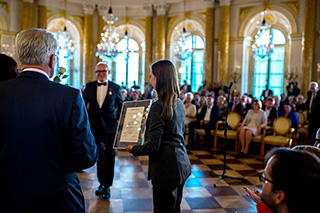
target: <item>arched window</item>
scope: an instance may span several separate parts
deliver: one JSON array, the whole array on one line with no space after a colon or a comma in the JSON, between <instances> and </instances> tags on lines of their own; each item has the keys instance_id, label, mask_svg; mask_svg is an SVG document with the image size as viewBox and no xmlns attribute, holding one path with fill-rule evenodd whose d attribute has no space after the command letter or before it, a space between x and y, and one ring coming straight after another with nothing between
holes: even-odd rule
<instances>
[{"instance_id":1,"label":"arched window","mask_svg":"<svg viewBox=\"0 0 320 213\"><path fill-rule=\"evenodd\" d=\"M200 36L196 35L191 35L186 38L186 45L188 49L192 49L192 53L191 57L190 57L185 60L181 62L181 68L179 69L180 75L180 82L182 86L184 80L186 80L187 84L191 85L191 88L192 92L197 92L197 91L203 80L204 52L204 42L202 38Z\"/></svg>"},{"instance_id":2,"label":"arched window","mask_svg":"<svg viewBox=\"0 0 320 213\"><path fill-rule=\"evenodd\" d=\"M119 41L117 45L117 48L119 52L116 57L114 61L115 61L115 73L114 80L117 84L125 86L128 88L132 87L135 80L137 86L138 84L139 86L139 63L140 57L139 52L140 48L138 44L134 39L130 38L125 38L125 37ZM112 70L112 62L109 58L106 62L110 70L111 68Z\"/></svg>"},{"instance_id":3,"label":"arched window","mask_svg":"<svg viewBox=\"0 0 320 213\"><path fill-rule=\"evenodd\" d=\"M272 29L272 42L274 45L273 51L270 56L270 61L268 57L263 58L255 57L254 74L254 79L253 96L259 98L267 83L267 79L269 79L268 85L269 85L269 89L273 90L274 94L279 96L283 91L283 79L285 56L285 48L286 40L284 34L280 30L276 29ZM257 41L258 44L264 44L268 40L269 36L269 31L266 31ZM269 67L269 72L267 71ZM269 74L269 78L268 77Z\"/></svg>"},{"instance_id":4,"label":"arched window","mask_svg":"<svg viewBox=\"0 0 320 213\"><path fill-rule=\"evenodd\" d=\"M59 67L61 67L65 68L68 76L68 78L61 79L61 84L70 84L70 61L72 58L69 51L66 49L59 49L57 52L59 59L58 63L56 67L55 76L59 73L58 72ZM64 33L54 33L56 40L57 38L58 44L61 47L67 46L65 45L68 40Z\"/></svg>"}]
</instances>

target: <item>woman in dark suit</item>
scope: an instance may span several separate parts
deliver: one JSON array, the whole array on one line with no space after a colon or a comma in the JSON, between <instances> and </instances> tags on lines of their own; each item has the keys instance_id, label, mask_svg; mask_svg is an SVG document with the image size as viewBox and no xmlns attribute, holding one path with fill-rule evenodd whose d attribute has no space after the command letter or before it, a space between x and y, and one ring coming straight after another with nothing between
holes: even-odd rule
<instances>
[{"instance_id":1,"label":"woman in dark suit","mask_svg":"<svg viewBox=\"0 0 320 213\"><path fill-rule=\"evenodd\" d=\"M179 87L176 70L171 61L167 60L161 60L151 65L150 78L150 82L157 92L158 98L153 103L151 107L146 126L146 139L147 143L143 145L129 146L126 149L135 156L145 155L149 155L149 162L148 179L152 181L153 189L153 196L154 212L168 212L180 212L180 205L182 197L183 187L186 180L191 175L191 165L185 148L184 137L184 126L185 110L182 101L178 98L179 94Z\"/></svg>"}]
</instances>

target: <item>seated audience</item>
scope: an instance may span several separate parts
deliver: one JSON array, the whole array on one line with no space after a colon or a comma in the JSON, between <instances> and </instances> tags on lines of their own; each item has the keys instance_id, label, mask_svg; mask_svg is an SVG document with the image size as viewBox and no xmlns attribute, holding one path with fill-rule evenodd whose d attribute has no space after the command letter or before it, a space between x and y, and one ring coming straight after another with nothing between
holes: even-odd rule
<instances>
[{"instance_id":1,"label":"seated audience","mask_svg":"<svg viewBox=\"0 0 320 213\"><path fill-rule=\"evenodd\" d=\"M225 85L224 81L221 80L220 82L220 86L219 86L218 90L222 90L226 95L228 92L228 87L226 86Z\"/></svg>"},{"instance_id":2,"label":"seated audience","mask_svg":"<svg viewBox=\"0 0 320 213\"><path fill-rule=\"evenodd\" d=\"M247 195L257 203L257 213L282 212L286 213L299 212L314 212L318 207L318 197L312 192L320 190L320 160L318 156L319 150L315 147L299 146L292 149L282 147L274 149L267 153L266 158L267 165L263 172L258 175L263 184L262 189L262 193L257 190L252 191L246 187L244 187L247 192ZM305 183L303 184L296 184L298 183Z\"/></svg>"},{"instance_id":3,"label":"seated audience","mask_svg":"<svg viewBox=\"0 0 320 213\"><path fill-rule=\"evenodd\" d=\"M200 97L198 93L195 93L192 101L190 102L196 106L197 110L199 109L200 103L199 104L200 100Z\"/></svg>"},{"instance_id":4,"label":"seated audience","mask_svg":"<svg viewBox=\"0 0 320 213\"><path fill-rule=\"evenodd\" d=\"M227 113L228 108L226 107L224 103L226 99L224 96L219 96L218 99L217 104L220 108L220 119L218 120L226 121Z\"/></svg>"},{"instance_id":5,"label":"seated audience","mask_svg":"<svg viewBox=\"0 0 320 213\"><path fill-rule=\"evenodd\" d=\"M291 127L295 129L295 131L298 125L299 120L296 112L292 110L292 108L290 104L291 103L286 102L284 105L284 111L280 113L280 116L278 117L285 117L290 119L291 123Z\"/></svg>"},{"instance_id":6,"label":"seated audience","mask_svg":"<svg viewBox=\"0 0 320 213\"><path fill-rule=\"evenodd\" d=\"M191 102L193 98L193 94L190 92L189 91L186 95L186 99L185 101L186 103L184 104L186 117L185 118L185 126L188 126L190 122L195 121L196 119L197 112L196 110L196 106L193 104Z\"/></svg>"},{"instance_id":7,"label":"seated audience","mask_svg":"<svg viewBox=\"0 0 320 213\"><path fill-rule=\"evenodd\" d=\"M241 119L242 122L243 116L243 106L240 101L240 99L238 95L235 95L233 99L233 103L232 101L229 105L229 108L230 112L236 112L240 115Z\"/></svg>"},{"instance_id":8,"label":"seated audience","mask_svg":"<svg viewBox=\"0 0 320 213\"><path fill-rule=\"evenodd\" d=\"M181 90L179 94L179 98L184 104L185 98L185 93L182 91Z\"/></svg>"},{"instance_id":9,"label":"seated audience","mask_svg":"<svg viewBox=\"0 0 320 213\"><path fill-rule=\"evenodd\" d=\"M205 96L202 96L200 97L199 106L197 110L197 114L201 114L200 113L203 107L207 105L207 100Z\"/></svg>"},{"instance_id":10,"label":"seated audience","mask_svg":"<svg viewBox=\"0 0 320 213\"><path fill-rule=\"evenodd\" d=\"M124 101L128 101L127 96L127 91L124 89L122 89L121 92L122 100Z\"/></svg>"},{"instance_id":11,"label":"seated audience","mask_svg":"<svg viewBox=\"0 0 320 213\"><path fill-rule=\"evenodd\" d=\"M135 101L139 100L138 93L138 91L134 90L133 89L131 96L130 101Z\"/></svg>"},{"instance_id":12,"label":"seated audience","mask_svg":"<svg viewBox=\"0 0 320 213\"><path fill-rule=\"evenodd\" d=\"M199 113L197 117L197 121L191 122L189 124L189 133L190 141L189 145L192 147L195 143L194 138L194 129L197 128L205 129L206 137L205 135L206 141L206 148L207 150L211 148L213 140L212 139L211 134L211 130L215 129L216 125L216 123L220 117L220 107L215 105L214 104L214 97L208 96L207 99L207 105L203 107L202 108L201 112Z\"/></svg>"},{"instance_id":13,"label":"seated audience","mask_svg":"<svg viewBox=\"0 0 320 213\"><path fill-rule=\"evenodd\" d=\"M262 128L266 126L267 124L267 117L265 112L261 109L260 110L261 105L260 101L254 99L253 104L253 109L249 110L242 124L239 129L240 134L239 135L240 140L241 144L241 148L240 153L242 153L247 154L249 150L249 146L251 142L252 138L252 136L254 136L262 134Z\"/></svg>"},{"instance_id":14,"label":"seated audience","mask_svg":"<svg viewBox=\"0 0 320 213\"><path fill-rule=\"evenodd\" d=\"M316 133L315 142L314 146L318 148L320 148L320 128L319 128Z\"/></svg>"},{"instance_id":15,"label":"seated audience","mask_svg":"<svg viewBox=\"0 0 320 213\"><path fill-rule=\"evenodd\" d=\"M149 86L145 86L144 90L144 94L142 95L142 99L152 99L151 92L150 91L150 87Z\"/></svg>"},{"instance_id":16,"label":"seated audience","mask_svg":"<svg viewBox=\"0 0 320 213\"><path fill-rule=\"evenodd\" d=\"M186 80L184 80L184 84L180 87L180 91L183 91L184 93L191 92L191 85L188 85Z\"/></svg>"},{"instance_id":17,"label":"seated audience","mask_svg":"<svg viewBox=\"0 0 320 213\"><path fill-rule=\"evenodd\" d=\"M1 66L0 77L0 83L8 80L12 78L16 78L18 76L17 65L16 61L12 58L11 57L4 54L0 54L0 62Z\"/></svg>"},{"instance_id":18,"label":"seated audience","mask_svg":"<svg viewBox=\"0 0 320 213\"><path fill-rule=\"evenodd\" d=\"M212 91L215 95L215 100L217 97L219 89L218 90L217 86L215 82L212 82L211 87L209 91L209 94L211 92L212 94Z\"/></svg>"},{"instance_id":19,"label":"seated audience","mask_svg":"<svg viewBox=\"0 0 320 213\"><path fill-rule=\"evenodd\" d=\"M300 112L301 112L305 110L306 110L306 109L304 101L304 97L302 95L298 95L297 98L297 109L298 107Z\"/></svg>"},{"instance_id":20,"label":"seated audience","mask_svg":"<svg viewBox=\"0 0 320 213\"><path fill-rule=\"evenodd\" d=\"M278 116L277 110L273 105L273 99L269 98L268 97L266 104L263 108L263 109L266 113L268 121L267 124L269 126L273 126L273 122Z\"/></svg>"},{"instance_id":21,"label":"seated audience","mask_svg":"<svg viewBox=\"0 0 320 213\"><path fill-rule=\"evenodd\" d=\"M199 87L198 92L201 96L205 96L208 91L208 88L206 84L207 84L206 80L203 80L202 85Z\"/></svg>"}]
</instances>

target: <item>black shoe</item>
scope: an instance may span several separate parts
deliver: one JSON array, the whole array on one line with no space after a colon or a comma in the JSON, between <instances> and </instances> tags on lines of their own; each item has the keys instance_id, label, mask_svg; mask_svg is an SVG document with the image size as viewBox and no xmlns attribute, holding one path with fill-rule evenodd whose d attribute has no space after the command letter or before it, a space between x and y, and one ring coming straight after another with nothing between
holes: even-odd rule
<instances>
[{"instance_id":1,"label":"black shoe","mask_svg":"<svg viewBox=\"0 0 320 213\"><path fill-rule=\"evenodd\" d=\"M106 187L102 196L103 199L109 199L111 195L109 186L107 189Z\"/></svg>"},{"instance_id":2,"label":"black shoe","mask_svg":"<svg viewBox=\"0 0 320 213\"><path fill-rule=\"evenodd\" d=\"M105 190L105 185L103 184L99 184L101 185L97 188L95 193L97 196L102 195Z\"/></svg>"}]
</instances>

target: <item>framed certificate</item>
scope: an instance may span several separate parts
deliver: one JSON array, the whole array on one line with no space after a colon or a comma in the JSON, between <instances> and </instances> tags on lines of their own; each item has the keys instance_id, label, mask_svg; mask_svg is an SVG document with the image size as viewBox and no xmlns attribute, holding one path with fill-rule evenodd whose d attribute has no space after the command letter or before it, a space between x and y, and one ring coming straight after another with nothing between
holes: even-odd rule
<instances>
[{"instance_id":1,"label":"framed certificate","mask_svg":"<svg viewBox=\"0 0 320 213\"><path fill-rule=\"evenodd\" d=\"M118 125L116 134L113 147L115 149L124 149L130 145L139 145L144 144L144 138L146 123L150 108L152 100L143 100L139 101L128 101L123 103L121 112Z\"/></svg>"}]
</instances>

